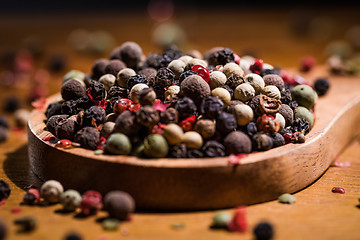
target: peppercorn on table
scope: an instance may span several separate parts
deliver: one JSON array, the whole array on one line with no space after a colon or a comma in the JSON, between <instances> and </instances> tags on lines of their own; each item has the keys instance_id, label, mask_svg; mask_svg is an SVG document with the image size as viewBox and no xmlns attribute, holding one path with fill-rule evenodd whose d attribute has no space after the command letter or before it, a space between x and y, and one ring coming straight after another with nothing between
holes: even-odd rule
<instances>
[{"instance_id":1,"label":"peppercorn on table","mask_svg":"<svg viewBox=\"0 0 360 240\"><path fill-rule=\"evenodd\" d=\"M264 221L272 223L275 234L274 239L358 239L360 235L359 223L360 219L359 203L360 191L360 138L356 138L340 153L335 162L336 167L331 167L312 185L294 194L296 202L292 204L280 204L275 200L246 207L246 217L249 229L244 233L232 233L222 230L211 230L212 218L217 211L187 212L140 212L133 214L131 220L122 223L117 231L104 231L101 222L108 215L103 211L94 216L83 218L78 214L61 211L62 207L58 204L47 206L28 206L20 204L25 193L24 188L30 184L41 186L40 182L30 169L28 159L26 130L13 129L7 141L0 144L0 179L5 181L10 185L11 195L0 207L0 219L7 225L8 239L62 239L71 232L75 232L87 239L117 239L125 237L131 239L253 239L252 231L259 222ZM241 35L234 35L233 39L206 38L207 30L201 36L190 30L189 36L194 44L201 45L200 49L205 50L217 45L225 45L235 49L239 46L249 46L251 41L265 58L288 67L296 65L299 57L309 53L313 54L320 59L322 43L309 38L299 43L287 30L281 14L263 12L256 21L243 26L242 33L261 26L261 29L271 28L274 32L265 43L258 39L264 33L247 37L243 39ZM6 44L24 35L34 32L42 32L46 30L46 34L41 35L48 43L46 50L58 49L68 53L70 68L87 71L95 57L77 53L68 49L65 42L57 39L68 34L72 26L71 21L57 18L43 18L28 20L29 27L25 28L21 26L23 19L17 19L6 16L11 20L12 28L24 33L16 35L5 23L0 21L0 28L10 34ZM149 36L152 23L141 15L127 15L122 17L100 16L95 20L88 19L82 26L91 29L101 28L107 30L112 30L103 23L119 21L128 35L124 36L119 32L115 33L117 42L121 43L130 39L140 42L146 51L153 49L148 41L143 40L144 36ZM18 226L13 224L14 220L28 216L35 218L38 227L29 232L19 230ZM225 22L244 20L254 15L247 13L239 14L231 13L215 17ZM20 94L24 100L30 87L27 83L18 87L0 87L8 93ZM52 80L48 84L51 93L57 92L60 84L56 79L62 77L63 73L52 74ZM200 17L205 21L197 25L206 29L204 23L208 22L217 14L215 13L210 17L206 15ZM333 187L343 187L346 192L342 194L332 192ZM349 24L354 14L350 14L343 24ZM126 21L131 21L137 28L126 26ZM336 141L336 136L330 136L328 141ZM38 64L44 66L45 59L40 59ZM235 213L235 209L225 209L226 212ZM360 81L360 78L352 77L352 81ZM351 85L348 91L354 91ZM223 33L230 30L228 26ZM274 47L269 51L269 45ZM286 54L290 49L292 54ZM331 98L331 91L327 97ZM54 26L59 26L55 31ZM51 23L51 27L46 23Z\"/></svg>"}]
</instances>

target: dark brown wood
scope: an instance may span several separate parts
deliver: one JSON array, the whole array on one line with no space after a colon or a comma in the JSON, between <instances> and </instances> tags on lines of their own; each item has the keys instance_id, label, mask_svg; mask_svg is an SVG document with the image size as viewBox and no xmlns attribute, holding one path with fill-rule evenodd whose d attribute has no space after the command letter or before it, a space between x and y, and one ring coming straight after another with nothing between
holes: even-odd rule
<instances>
[{"instance_id":1,"label":"dark brown wood","mask_svg":"<svg viewBox=\"0 0 360 240\"><path fill-rule=\"evenodd\" d=\"M330 165L346 144L358 134L358 123L360 119L360 98L358 94L360 87L360 81L350 77L333 77L331 83L331 89L328 95L319 99L316 105L316 118L314 127L307 136L305 144L290 144L264 152L249 154L239 165L233 166L228 163L228 158L186 159L155 159L151 160L125 156L94 155L94 152L80 148L66 149L57 148L52 144L41 139L52 134L44 130L44 110L34 110L29 121L29 155L31 168L38 177L43 180L56 179L63 183L65 188L73 188L83 191L90 189L98 190L103 193L116 189L127 191L135 198L138 208L158 210L194 210L223 208L246 204L252 204L271 200L286 192L292 193L301 190L315 181ZM317 75L321 76L325 74L324 69L319 68L307 77L314 79ZM48 98L48 103L56 101L58 95Z\"/></svg>"}]
</instances>

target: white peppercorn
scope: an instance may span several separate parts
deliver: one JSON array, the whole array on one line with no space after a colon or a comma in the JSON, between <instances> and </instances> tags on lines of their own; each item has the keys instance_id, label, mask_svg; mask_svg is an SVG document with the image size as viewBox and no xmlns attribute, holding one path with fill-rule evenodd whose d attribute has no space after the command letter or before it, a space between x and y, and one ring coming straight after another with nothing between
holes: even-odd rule
<instances>
[{"instance_id":1,"label":"white peppercorn","mask_svg":"<svg viewBox=\"0 0 360 240\"><path fill-rule=\"evenodd\" d=\"M67 190L60 195L60 203L62 204L65 211L74 211L79 207L82 200L82 196L81 195L78 191L72 189L68 189L70 190Z\"/></svg>"},{"instance_id":2,"label":"white peppercorn","mask_svg":"<svg viewBox=\"0 0 360 240\"><path fill-rule=\"evenodd\" d=\"M139 83L135 85L131 88L130 93L130 97L134 103L139 103L138 96L139 92L145 88L149 88L146 84L140 83Z\"/></svg>"},{"instance_id":3,"label":"white peppercorn","mask_svg":"<svg viewBox=\"0 0 360 240\"><path fill-rule=\"evenodd\" d=\"M115 84L116 78L114 75L110 74L106 74L102 76L101 76L99 80L99 82L103 84L105 88L106 91L110 91L108 90Z\"/></svg>"},{"instance_id":4,"label":"white peppercorn","mask_svg":"<svg viewBox=\"0 0 360 240\"><path fill-rule=\"evenodd\" d=\"M206 62L203 60L195 58L193 58L189 60L186 66L186 67L187 70L191 70L193 66L198 65L200 65L204 67L205 69L207 66L207 62Z\"/></svg>"},{"instance_id":5,"label":"white peppercorn","mask_svg":"<svg viewBox=\"0 0 360 240\"><path fill-rule=\"evenodd\" d=\"M116 122L114 122L109 121L104 123L102 128L101 131L101 136L106 137L104 138L108 138L110 136L114 129L115 123Z\"/></svg>"},{"instance_id":6,"label":"white peppercorn","mask_svg":"<svg viewBox=\"0 0 360 240\"><path fill-rule=\"evenodd\" d=\"M128 84L127 84L130 77L136 75L136 73L133 69L129 68L123 68L125 69L120 70L117 76L117 82L120 87L127 88Z\"/></svg>"},{"instance_id":7,"label":"white peppercorn","mask_svg":"<svg viewBox=\"0 0 360 240\"><path fill-rule=\"evenodd\" d=\"M265 83L263 79L260 75L253 73L249 74L244 77L245 82L250 84L255 90L256 94L262 93L265 86Z\"/></svg>"},{"instance_id":8,"label":"white peppercorn","mask_svg":"<svg viewBox=\"0 0 360 240\"><path fill-rule=\"evenodd\" d=\"M286 124L285 118L279 113L276 113L275 118L275 119L279 124L280 128L278 132L281 132L284 128Z\"/></svg>"},{"instance_id":9,"label":"white peppercorn","mask_svg":"<svg viewBox=\"0 0 360 240\"><path fill-rule=\"evenodd\" d=\"M269 86L265 86L263 91L264 95L265 95L272 98L280 100L281 98L281 94L278 88L279 87L277 87L273 85L267 85Z\"/></svg>"},{"instance_id":10,"label":"white peppercorn","mask_svg":"<svg viewBox=\"0 0 360 240\"><path fill-rule=\"evenodd\" d=\"M64 191L63 187L60 182L59 182L55 180L48 180L41 186L40 193L42 198L44 198L44 200L50 203L55 203L59 201L60 200L60 196L63 192Z\"/></svg>"},{"instance_id":11,"label":"white peppercorn","mask_svg":"<svg viewBox=\"0 0 360 240\"><path fill-rule=\"evenodd\" d=\"M177 59L183 61L185 64L186 66L188 63L193 57L186 55L183 56Z\"/></svg>"},{"instance_id":12,"label":"white peppercorn","mask_svg":"<svg viewBox=\"0 0 360 240\"><path fill-rule=\"evenodd\" d=\"M182 140L182 141L186 146L189 149L199 149L201 148L203 144L203 140L201 136L198 132L194 131L187 131L189 132L184 133Z\"/></svg>"},{"instance_id":13,"label":"white peppercorn","mask_svg":"<svg viewBox=\"0 0 360 240\"><path fill-rule=\"evenodd\" d=\"M230 104L231 100L231 94L226 89L221 87L217 87L211 91L211 95L221 100L224 104L224 108L228 106Z\"/></svg>"},{"instance_id":14,"label":"white peppercorn","mask_svg":"<svg viewBox=\"0 0 360 240\"><path fill-rule=\"evenodd\" d=\"M173 85L169 87L168 88L165 92L164 94L165 98L166 101L168 102L172 102L172 100L176 100L177 98L178 93L179 95L180 90L180 86L174 85Z\"/></svg>"},{"instance_id":15,"label":"white peppercorn","mask_svg":"<svg viewBox=\"0 0 360 240\"><path fill-rule=\"evenodd\" d=\"M183 73L185 69L186 65L182 60L177 59L172 61L171 61L168 66L168 67L175 75L175 79L178 79L181 73Z\"/></svg>"},{"instance_id":16,"label":"white peppercorn","mask_svg":"<svg viewBox=\"0 0 360 240\"><path fill-rule=\"evenodd\" d=\"M225 77L229 78L231 74L236 74L238 76L243 76L244 74L244 72L241 67L237 64L233 62L232 62L225 64L223 68L223 73L227 76Z\"/></svg>"},{"instance_id":17,"label":"white peppercorn","mask_svg":"<svg viewBox=\"0 0 360 240\"><path fill-rule=\"evenodd\" d=\"M253 120L254 115L253 111L251 107L245 104L237 104L239 105L235 105L235 106L233 109L235 117L236 117L237 123L240 126L244 126L246 125Z\"/></svg>"},{"instance_id":18,"label":"white peppercorn","mask_svg":"<svg viewBox=\"0 0 360 240\"><path fill-rule=\"evenodd\" d=\"M214 71L210 73L210 79L209 84L211 89L212 89L225 85L227 79L226 75L222 72L218 71Z\"/></svg>"},{"instance_id":19,"label":"white peppercorn","mask_svg":"<svg viewBox=\"0 0 360 240\"><path fill-rule=\"evenodd\" d=\"M244 83L237 86L234 91L234 95L235 99L240 100L244 102L245 102L249 100L255 96L255 89L251 85L247 83Z\"/></svg>"}]
</instances>

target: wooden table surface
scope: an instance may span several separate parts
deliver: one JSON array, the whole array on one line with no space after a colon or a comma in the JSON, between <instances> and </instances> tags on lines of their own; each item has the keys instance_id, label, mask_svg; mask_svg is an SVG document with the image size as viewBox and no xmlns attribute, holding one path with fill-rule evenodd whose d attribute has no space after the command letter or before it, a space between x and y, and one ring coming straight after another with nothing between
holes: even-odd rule
<instances>
[{"instance_id":1,"label":"wooden table surface","mask_svg":"<svg viewBox=\"0 0 360 240\"><path fill-rule=\"evenodd\" d=\"M209 229L214 211L171 213L134 213L132 221L123 223L116 232L105 232L99 222L106 215L105 211L89 218L76 218L74 213L62 214L57 211L62 208L59 204L46 207L20 205L25 192L23 188L30 184L40 184L35 175L29 170L26 131L11 131L9 139L0 145L0 179L9 183L12 193L4 205L0 206L0 220L4 221L8 227L8 239L62 239L66 233L73 231L80 233L86 239L253 239L252 230L257 223L264 220L273 224L275 231L275 239L360 239L360 210L359 206L360 188L360 138L355 139L338 157L338 162L350 162L350 168L331 167L312 185L294 194L297 200L295 204L289 205L272 201L247 207L247 218L250 229L245 233L230 233L225 231ZM323 54L324 44L330 40L316 40L309 36L299 39L289 32L289 12L284 13L263 11L255 14L244 11L227 14L212 12L208 14L203 13L178 15L174 18L185 28L188 35L188 48L195 47L203 51L217 45L227 46L237 51L248 48L256 49L259 55L267 61L287 67L296 65L300 57L309 54L315 55L319 62L324 61ZM92 30L103 29L112 33L118 45L127 40L139 41L146 53L157 49L149 42L154 23L141 14L125 14L121 16L98 14L63 19L60 15L50 16L0 16L0 31L7 34L0 42L0 49L19 47L23 38L34 33L45 41L46 52L61 51L69 56L69 69L74 68L88 72L94 56L73 52L66 43L67 35L75 28L86 28ZM329 12L323 11L318 15L336 22L333 37L343 36L347 27L353 26L357 11L339 12L334 10ZM19 233L12 220L24 216L34 216L38 222L38 228L30 233ZM10 94L16 94L23 100L30 86L8 87L1 86L1 100ZM58 92L62 73L52 75L49 94ZM346 194L335 194L330 191L336 185L346 189ZM36 64L40 67L45 66L46 56ZM173 229L173 224L184 224L182 229ZM213 19L217 19L216 24L208 25ZM11 212L16 208L21 208L19 213ZM345 14L348 18L338 18ZM224 211L233 212L232 208ZM251 18L255 21L245 21ZM215 30L221 35L215 35Z\"/></svg>"}]
</instances>

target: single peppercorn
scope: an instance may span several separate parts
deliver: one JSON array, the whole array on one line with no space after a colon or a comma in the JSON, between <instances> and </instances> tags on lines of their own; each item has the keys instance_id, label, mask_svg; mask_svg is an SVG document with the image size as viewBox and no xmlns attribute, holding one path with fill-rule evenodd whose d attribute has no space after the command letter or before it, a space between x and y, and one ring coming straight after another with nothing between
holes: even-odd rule
<instances>
[{"instance_id":1,"label":"single peppercorn","mask_svg":"<svg viewBox=\"0 0 360 240\"><path fill-rule=\"evenodd\" d=\"M281 99L282 104L287 104L292 101L291 92L291 90L290 89L286 89L284 88L281 92L281 96L280 101Z\"/></svg>"},{"instance_id":2,"label":"single peppercorn","mask_svg":"<svg viewBox=\"0 0 360 240\"><path fill-rule=\"evenodd\" d=\"M231 78L229 77L234 74L239 77L242 77L244 75L244 71L242 69L238 64L234 62L231 62L224 65L223 69L223 73L225 74L227 78Z\"/></svg>"},{"instance_id":3,"label":"single peppercorn","mask_svg":"<svg viewBox=\"0 0 360 240\"><path fill-rule=\"evenodd\" d=\"M155 92L152 88L144 88L139 92L138 97L139 102L142 106L147 105L152 105L155 101L156 97L156 93Z\"/></svg>"},{"instance_id":4,"label":"single peppercorn","mask_svg":"<svg viewBox=\"0 0 360 240\"><path fill-rule=\"evenodd\" d=\"M72 189L68 189L60 195L60 202L62 205L64 210L69 212L74 211L80 206L82 199L82 198L81 194L77 191Z\"/></svg>"},{"instance_id":5,"label":"single peppercorn","mask_svg":"<svg viewBox=\"0 0 360 240\"><path fill-rule=\"evenodd\" d=\"M194 102L196 104L200 105L203 99L210 95L211 92L210 87L206 81L201 77L197 75L193 75L189 76L181 82L181 94L184 96L191 98Z\"/></svg>"},{"instance_id":6,"label":"single peppercorn","mask_svg":"<svg viewBox=\"0 0 360 240\"><path fill-rule=\"evenodd\" d=\"M114 132L124 133L125 135L130 136L135 136L140 130L139 126L140 126L136 118L136 113L128 110L126 110L120 114L116 119L114 128Z\"/></svg>"},{"instance_id":7,"label":"single peppercorn","mask_svg":"<svg viewBox=\"0 0 360 240\"><path fill-rule=\"evenodd\" d=\"M103 206L102 201L102 196L99 192L91 190L90 190L83 193L82 198L82 200L80 204L81 211L84 216L88 216L90 215L97 214L97 212L101 210Z\"/></svg>"},{"instance_id":8,"label":"single peppercorn","mask_svg":"<svg viewBox=\"0 0 360 240\"><path fill-rule=\"evenodd\" d=\"M135 209L135 202L133 198L128 193L121 191L112 191L108 193L107 193L104 198L104 210L108 212L110 217L113 217L119 220L124 220L128 219L130 215Z\"/></svg>"},{"instance_id":9,"label":"single peppercorn","mask_svg":"<svg viewBox=\"0 0 360 240\"><path fill-rule=\"evenodd\" d=\"M169 148L168 156L174 158L186 158L187 156L187 150L186 145L182 143L183 144L180 144L174 145Z\"/></svg>"},{"instance_id":10,"label":"single peppercorn","mask_svg":"<svg viewBox=\"0 0 360 240\"><path fill-rule=\"evenodd\" d=\"M118 98L128 98L129 93L128 89L121 87L117 86L113 86L109 89L107 98L109 99Z\"/></svg>"},{"instance_id":11,"label":"single peppercorn","mask_svg":"<svg viewBox=\"0 0 360 240\"><path fill-rule=\"evenodd\" d=\"M104 58L100 58L102 59L96 59L92 66L92 77L94 80L98 80L101 76L105 74L105 69L107 65L109 62L109 60Z\"/></svg>"},{"instance_id":12,"label":"single peppercorn","mask_svg":"<svg viewBox=\"0 0 360 240\"><path fill-rule=\"evenodd\" d=\"M225 48L217 52L218 56L217 57L216 65L224 65L231 62L235 62L234 55L233 51L229 48Z\"/></svg>"},{"instance_id":13,"label":"single peppercorn","mask_svg":"<svg viewBox=\"0 0 360 240\"><path fill-rule=\"evenodd\" d=\"M277 87L279 91L282 91L284 88L284 82L280 75L274 74L268 74L262 77L264 81L266 86L271 85L273 85Z\"/></svg>"},{"instance_id":14,"label":"single peppercorn","mask_svg":"<svg viewBox=\"0 0 360 240\"><path fill-rule=\"evenodd\" d=\"M70 116L68 115L53 115L55 116L51 116L47 121L46 126L47 131L51 132L52 134L56 135L56 128L60 121L61 122L63 120L68 118Z\"/></svg>"},{"instance_id":15,"label":"single peppercorn","mask_svg":"<svg viewBox=\"0 0 360 240\"><path fill-rule=\"evenodd\" d=\"M136 112L137 116L137 121L142 125L148 128L151 128L159 122L160 118L158 111L151 106L149 105L145 105L147 106L143 106Z\"/></svg>"},{"instance_id":16,"label":"single peppercorn","mask_svg":"<svg viewBox=\"0 0 360 240\"><path fill-rule=\"evenodd\" d=\"M19 232L31 232L36 229L37 225L37 223L36 219L30 216L26 216L26 217L19 218L14 220L14 224L20 226Z\"/></svg>"},{"instance_id":17,"label":"single peppercorn","mask_svg":"<svg viewBox=\"0 0 360 240\"><path fill-rule=\"evenodd\" d=\"M163 88L165 88L171 85L172 85L173 81L174 81L175 75L169 68L160 68L157 72L155 79L155 84Z\"/></svg>"},{"instance_id":18,"label":"single peppercorn","mask_svg":"<svg viewBox=\"0 0 360 240\"><path fill-rule=\"evenodd\" d=\"M314 83L314 88L318 95L319 96L324 96L328 91L330 87L330 84L327 78L321 78L317 79Z\"/></svg>"},{"instance_id":19,"label":"single peppercorn","mask_svg":"<svg viewBox=\"0 0 360 240\"><path fill-rule=\"evenodd\" d=\"M61 104L60 102L57 102L49 104L46 110L45 114L47 119L48 119L52 116L61 114Z\"/></svg>"},{"instance_id":20,"label":"single peppercorn","mask_svg":"<svg viewBox=\"0 0 360 240\"><path fill-rule=\"evenodd\" d=\"M112 154L121 155L128 155L131 151L131 143L128 137L125 135L121 133L114 133L110 135L111 136L107 139L106 148L105 146L106 151Z\"/></svg>"},{"instance_id":21,"label":"single peppercorn","mask_svg":"<svg viewBox=\"0 0 360 240\"><path fill-rule=\"evenodd\" d=\"M219 114L223 111L224 105L222 101L217 98L212 96L208 96L207 98L203 99L202 103L200 107L200 115L201 113L204 118L212 119L216 119Z\"/></svg>"},{"instance_id":22,"label":"single peppercorn","mask_svg":"<svg viewBox=\"0 0 360 240\"><path fill-rule=\"evenodd\" d=\"M164 111L160 113L160 122L165 124L172 123L178 123L179 119L179 112L175 109L176 108L170 107Z\"/></svg>"},{"instance_id":23,"label":"single peppercorn","mask_svg":"<svg viewBox=\"0 0 360 240\"><path fill-rule=\"evenodd\" d=\"M231 220L232 219L232 215L230 213L226 212L218 212L213 216L211 228L226 228L228 224Z\"/></svg>"},{"instance_id":24,"label":"single peppercorn","mask_svg":"<svg viewBox=\"0 0 360 240\"><path fill-rule=\"evenodd\" d=\"M106 116L106 112L102 107L98 106L93 106L89 108L85 110L85 111L82 118L82 127L89 126L97 127L101 124L102 124Z\"/></svg>"},{"instance_id":25,"label":"single peppercorn","mask_svg":"<svg viewBox=\"0 0 360 240\"><path fill-rule=\"evenodd\" d=\"M216 131L216 127L215 122L214 120L206 119L201 119L196 122L194 129L196 132L200 133L200 134L204 139L208 139L214 136Z\"/></svg>"},{"instance_id":26,"label":"single peppercorn","mask_svg":"<svg viewBox=\"0 0 360 240\"><path fill-rule=\"evenodd\" d=\"M127 88L130 89L135 85L140 83L145 84L147 84L147 80L141 75L133 75L135 76L130 76L128 79L127 84Z\"/></svg>"},{"instance_id":27,"label":"single peppercorn","mask_svg":"<svg viewBox=\"0 0 360 240\"><path fill-rule=\"evenodd\" d=\"M303 106L307 108L308 109L310 109L314 107L315 97L315 92L312 87L305 85L296 85L291 91L293 101L294 100L301 106Z\"/></svg>"},{"instance_id":28,"label":"single peppercorn","mask_svg":"<svg viewBox=\"0 0 360 240\"><path fill-rule=\"evenodd\" d=\"M245 83L245 82L242 76L237 75L239 74L233 73L227 78L226 85L227 85L231 87L233 89L234 89L239 85L243 83Z\"/></svg>"},{"instance_id":29,"label":"single peppercorn","mask_svg":"<svg viewBox=\"0 0 360 240\"><path fill-rule=\"evenodd\" d=\"M237 122L235 116L232 114L225 112L221 112L216 119L216 130L222 134L224 136L235 130L237 126Z\"/></svg>"},{"instance_id":30,"label":"single peppercorn","mask_svg":"<svg viewBox=\"0 0 360 240\"><path fill-rule=\"evenodd\" d=\"M70 79L63 84L61 90L61 94L62 98L66 101L71 100L75 100L79 98L80 98L86 94L86 89L79 81L74 79Z\"/></svg>"},{"instance_id":31,"label":"single peppercorn","mask_svg":"<svg viewBox=\"0 0 360 240\"><path fill-rule=\"evenodd\" d=\"M78 126L77 122L69 118L61 120L55 128L55 130L57 138L62 139L64 139L73 140L76 132L78 128Z\"/></svg>"},{"instance_id":32,"label":"single peppercorn","mask_svg":"<svg viewBox=\"0 0 360 240\"><path fill-rule=\"evenodd\" d=\"M270 240L272 239L274 235L274 231L273 227L270 223L266 222L261 222L255 225L253 232L256 240Z\"/></svg>"},{"instance_id":33,"label":"single peppercorn","mask_svg":"<svg viewBox=\"0 0 360 240\"><path fill-rule=\"evenodd\" d=\"M122 61L117 59L113 59L108 62L105 68L105 74L111 74L116 77L120 71L126 67L125 63Z\"/></svg>"},{"instance_id":34,"label":"single peppercorn","mask_svg":"<svg viewBox=\"0 0 360 240\"><path fill-rule=\"evenodd\" d=\"M55 203L59 201L60 200L60 196L63 192L64 191L63 187L61 183L55 180L48 180L41 186L40 191L41 197L46 201L50 203Z\"/></svg>"},{"instance_id":35,"label":"single peppercorn","mask_svg":"<svg viewBox=\"0 0 360 240\"><path fill-rule=\"evenodd\" d=\"M189 76L193 75L197 75L195 74L197 73L191 70L187 70L189 71L184 71L184 72L180 74L179 79L179 80L180 85L182 81Z\"/></svg>"},{"instance_id":36,"label":"single peppercorn","mask_svg":"<svg viewBox=\"0 0 360 240\"><path fill-rule=\"evenodd\" d=\"M261 133L256 133L252 138L252 145L254 150L263 151L265 151L271 149L273 146L273 139L269 136L267 134Z\"/></svg>"},{"instance_id":37,"label":"single peppercorn","mask_svg":"<svg viewBox=\"0 0 360 240\"><path fill-rule=\"evenodd\" d=\"M100 138L100 131L93 127L85 127L76 133L76 134L74 138L74 141L78 143L80 143L81 147L88 149L94 150L97 148L97 144Z\"/></svg>"},{"instance_id":38,"label":"single peppercorn","mask_svg":"<svg viewBox=\"0 0 360 240\"><path fill-rule=\"evenodd\" d=\"M142 58L143 54L142 49L137 43L129 41L127 41L122 44L118 50L118 57L130 68L136 69Z\"/></svg>"},{"instance_id":39,"label":"single peppercorn","mask_svg":"<svg viewBox=\"0 0 360 240\"><path fill-rule=\"evenodd\" d=\"M11 190L9 186L5 181L1 180L0 181L0 201L4 200L2 199L6 199L10 196Z\"/></svg>"},{"instance_id":40,"label":"single peppercorn","mask_svg":"<svg viewBox=\"0 0 360 240\"><path fill-rule=\"evenodd\" d=\"M202 146L201 150L204 154L204 156L209 157L221 157L225 156L225 148L222 144L217 141L213 140L212 140L205 142L206 143Z\"/></svg>"},{"instance_id":41,"label":"single peppercorn","mask_svg":"<svg viewBox=\"0 0 360 240\"><path fill-rule=\"evenodd\" d=\"M106 98L106 92L105 88L103 84L97 81L91 81L91 82L87 90L89 96L92 100L96 101L100 101Z\"/></svg>"},{"instance_id":42,"label":"single peppercorn","mask_svg":"<svg viewBox=\"0 0 360 240\"><path fill-rule=\"evenodd\" d=\"M156 134L152 134L148 136L147 136L144 141L144 154L149 157L159 158L166 157L168 153L168 145L166 140L162 135Z\"/></svg>"},{"instance_id":43,"label":"single peppercorn","mask_svg":"<svg viewBox=\"0 0 360 240\"><path fill-rule=\"evenodd\" d=\"M178 100L175 106L175 109L178 111L180 119L183 119L192 115L197 111L197 108L194 102L191 98L185 97L183 97Z\"/></svg>"},{"instance_id":44,"label":"single peppercorn","mask_svg":"<svg viewBox=\"0 0 360 240\"><path fill-rule=\"evenodd\" d=\"M246 153L250 153L251 151L251 141L249 137L244 133L240 131L233 131L224 138L224 145L226 152L228 155L233 154Z\"/></svg>"},{"instance_id":45,"label":"single peppercorn","mask_svg":"<svg viewBox=\"0 0 360 240\"><path fill-rule=\"evenodd\" d=\"M199 149L201 148L203 144L203 140L201 136L198 132L194 131L188 131L186 132L185 132L182 138L182 142L186 145L187 149Z\"/></svg>"}]
</instances>

